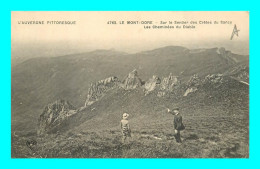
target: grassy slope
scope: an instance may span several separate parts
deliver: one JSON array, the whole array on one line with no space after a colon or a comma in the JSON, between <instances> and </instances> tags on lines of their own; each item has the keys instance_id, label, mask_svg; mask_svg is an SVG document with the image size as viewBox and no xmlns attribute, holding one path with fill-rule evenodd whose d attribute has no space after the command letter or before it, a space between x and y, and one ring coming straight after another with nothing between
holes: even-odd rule
<instances>
[{"instance_id":1,"label":"grassy slope","mask_svg":"<svg viewBox=\"0 0 260 169\"><path fill-rule=\"evenodd\" d=\"M19 143L12 142L12 157L76 157L80 158L95 157L119 157L138 158L136 157L168 158L205 157L203 158L218 157L248 157L248 92L248 86L237 82L227 77L228 82L217 87L206 85L197 92L192 94L187 97L177 97L173 94L165 98L158 98L152 93L145 97L141 89L135 90L130 92L119 89L112 90L98 102L95 103L75 117L70 121L69 130L64 133L50 135L42 138L28 137L38 141L38 145L31 151L20 143L25 142L25 138L20 138L16 140ZM180 145L176 144L172 136L172 115L165 113L163 106L172 107L177 105L180 106L186 128L182 135L184 143ZM120 142L121 136L118 124L124 111L130 114L130 121L132 128L133 136L131 141L123 146Z\"/></svg>"}]
</instances>

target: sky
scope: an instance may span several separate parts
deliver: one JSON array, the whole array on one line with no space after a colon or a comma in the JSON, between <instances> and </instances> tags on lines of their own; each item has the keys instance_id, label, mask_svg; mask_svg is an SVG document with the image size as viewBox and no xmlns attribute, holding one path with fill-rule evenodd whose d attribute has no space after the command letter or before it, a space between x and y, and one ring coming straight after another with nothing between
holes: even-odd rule
<instances>
[{"instance_id":1,"label":"sky","mask_svg":"<svg viewBox=\"0 0 260 169\"><path fill-rule=\"evenodd\" d=\"M11 33L12 57L23 57L52 56L79 53L99 49L113 49L130 53L134 53L142 51L149 50L166 46L183 46L189 48L200 48L223 47L235 53L242 54L249 54L249 12L181 12L172 12L168 11L160 12L139 12L135 11L129 12L124 11L118 12L89 11L85 12L27 12L19 11L11 13ZM203 22L203 24L196 24L194 29L161 29L143 29L149 24L119 24L119 21L140 21L153 21L151 25L164 26L159 22L164 21L168 23L164 25L176 26L176 24L169 24L169 21L187 21L187 26L192 26L191 22ZM47 21L76 21L76 24L71 25L47 24ZM44 21L45 24L18 24L22 21ZM239 36L235 36L231 41L230 39L235 23L237 27ZM118 24L108 24L108 21L116 21ZM230 24L220 24L221 21L228 21ZM213 24L216 20L219 24ZM211 21L212 24L204 23Z\"/></svg>"}]
</instances>

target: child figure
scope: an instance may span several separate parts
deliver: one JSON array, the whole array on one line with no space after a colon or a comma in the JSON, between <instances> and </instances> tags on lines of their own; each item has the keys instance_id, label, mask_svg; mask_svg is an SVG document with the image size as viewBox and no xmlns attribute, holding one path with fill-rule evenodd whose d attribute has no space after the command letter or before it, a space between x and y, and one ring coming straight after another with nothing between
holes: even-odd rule
<instances>
[{"instance_id":1,"label":"child figure","mask_svg":"<svg viewBox=\"0 0 260 169\"><path fill-rule=\"evenodd\" d=\"M131 132L129 123L127 119L129 116L129 114L125 113L123 114L123 118L120 122L121 130L123 136L122 139L122 143L124 143L127 137L131 137Z\"/></svg>"}]
</instances>

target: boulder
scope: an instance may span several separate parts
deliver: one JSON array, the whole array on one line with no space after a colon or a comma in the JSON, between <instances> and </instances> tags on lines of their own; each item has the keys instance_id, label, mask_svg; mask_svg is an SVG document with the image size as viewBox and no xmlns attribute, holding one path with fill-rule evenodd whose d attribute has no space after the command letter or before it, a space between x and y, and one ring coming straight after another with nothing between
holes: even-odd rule
<instances>
[{"instance_id":1,"label":"boulder","mask_svg":"<svg viewBox=\"0 0 260 169\"><path fill-rule=\"evenodd\" d=\"M77 112L75 107L67 101L63 100L58 100L54 102L49 104L46 106L45 107L38 121L38 129L37 131L38 135L39 135L50 132L53 129L57 127L65 120L69 117Z\"/></svg>"}]
</instances>

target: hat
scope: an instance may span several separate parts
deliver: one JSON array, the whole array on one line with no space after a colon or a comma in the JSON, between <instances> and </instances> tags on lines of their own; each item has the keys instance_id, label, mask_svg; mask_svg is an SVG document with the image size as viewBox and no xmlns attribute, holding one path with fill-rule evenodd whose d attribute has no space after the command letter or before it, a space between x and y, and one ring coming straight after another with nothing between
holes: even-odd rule
<instances>
[{"instance_id":1,"label":"hat","mask_svg":"<svg viewBox=\"0 0 260 169\"><path fill-rule=\"evenodd\" d=\"M123 119L125 119L129 117L129 114L125 113L123 115Z\"/></svg>"},{"instance_id":2,"label":"hat","mask_svg":"<svg viewBox=\"0 0 260 169\"><path fill-rule=\"evenodd\" d=\"M172 109L172 111L177 110L179 111L179 107L176 107Z\"/></svg>"}]
</instances>

